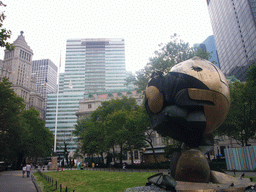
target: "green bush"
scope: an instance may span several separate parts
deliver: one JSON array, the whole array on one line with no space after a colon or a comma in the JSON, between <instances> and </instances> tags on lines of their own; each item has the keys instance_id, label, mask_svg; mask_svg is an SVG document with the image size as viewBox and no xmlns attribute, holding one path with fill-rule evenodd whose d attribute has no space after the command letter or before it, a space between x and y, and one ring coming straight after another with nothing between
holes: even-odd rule
<instances>
[{"instance_id":1,"label":"green bush","mask_svg":"<svg viewBox=\"0 0 256 192\"><path fill-rule=\"evenodd\" d=\"M159 164L152 163L144 164L139 164L127 165L126 168L131 169L169 169L170 167L170 162L168 161L164 162L160 162Z\"/></svg>"},{"instance_id":2,"label":"green bush","mask_svg":"<svg viewBox=\"0 0 256 192\"><path fill-rule=\"evenodd\" d=\"M211 170L217 171L224 172L223 170L227 169L226 162L224 161L219 161L221 162L215 161L210 161L209 164Z\"/></svg>"}]
</instances>

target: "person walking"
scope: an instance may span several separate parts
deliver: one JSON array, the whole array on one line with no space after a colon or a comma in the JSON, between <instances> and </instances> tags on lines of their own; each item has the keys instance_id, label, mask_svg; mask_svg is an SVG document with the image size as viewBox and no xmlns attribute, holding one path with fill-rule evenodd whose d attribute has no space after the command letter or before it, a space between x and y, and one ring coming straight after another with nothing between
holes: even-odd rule
<instances>
[{"instance_id":1,"label":"person walking","mask_svg":"<svg viewBox=\"0 0 256 192\"><path fill-rule=\"evenodd\" d=\"M23 173L22 177L24 178L26 170L26 165L24 164L22 168L22 173Z\"/></svg>"},{"instance_id":2,"label":"person walking","mask_svg":"<svg viewBox=\"0 0 256 192\"><path fill-rule=\"evenodd\" d=\"M26 165L27 177L30 177L31 165L29 164Z\"/></svg>"}]
</instances>

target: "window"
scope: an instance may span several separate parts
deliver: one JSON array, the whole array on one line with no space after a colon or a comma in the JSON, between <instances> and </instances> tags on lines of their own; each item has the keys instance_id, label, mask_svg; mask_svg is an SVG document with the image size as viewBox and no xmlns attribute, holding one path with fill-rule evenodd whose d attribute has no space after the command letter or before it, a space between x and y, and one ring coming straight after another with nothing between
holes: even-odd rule
<instances>
[{"instance_id":1,"label":"window","mask_svg":"<svg viewBox=\"0 0 256 192\"><path fill-rule=\"evenodd\" d=\"M91 104L88 104L88 108L91 108Z\"/></svg>"}]
</instances>

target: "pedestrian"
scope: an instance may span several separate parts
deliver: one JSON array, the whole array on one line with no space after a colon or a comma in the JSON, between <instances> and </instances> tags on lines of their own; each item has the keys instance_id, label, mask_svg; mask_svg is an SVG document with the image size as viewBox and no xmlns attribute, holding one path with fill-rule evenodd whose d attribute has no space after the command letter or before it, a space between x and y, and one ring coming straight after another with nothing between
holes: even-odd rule
<instances>
[{"instance_id":1,"label":"pedestrian","mask_svg":"<svg viewBox=\"0 0 256 192\"><path fill-rule=\"evenodd\" d=\"M26 170L26 165L24 164L22 168L22 173L23 173L22 177L24 178Z\"/></svg>"},{"instance_id":2,"label":"pedestrian","mask_svg":"<svg viewBox=\"0 0 256 192\"><path fill-rule=\"evenodd\" d=\"M31 165L29 164L26 165L27 177L30 177Z\"/></svg>"}]
</instances>

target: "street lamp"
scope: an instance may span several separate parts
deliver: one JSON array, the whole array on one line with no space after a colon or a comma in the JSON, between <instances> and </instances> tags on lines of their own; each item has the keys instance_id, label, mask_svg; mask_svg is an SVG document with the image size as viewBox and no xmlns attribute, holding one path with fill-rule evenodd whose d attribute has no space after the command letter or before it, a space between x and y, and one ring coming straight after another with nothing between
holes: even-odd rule
<instances>
[{"instance_id":1,"label":"street lamp","mask_svg":"<svg viewBox=\"0 0 256 192\"><path fill-rule=\"evenodd\" d=\"M57 127L58 111L58 107L59 91L59 78L60 74L61 62L61 54L60 56L60 62L57 75L57 79L58 83L57 88L57 95L56 108L56 112L55 123L55 127L54 142L54 153L56 153L56 148L57 132Z\"/></svg>"}]
</instances>

